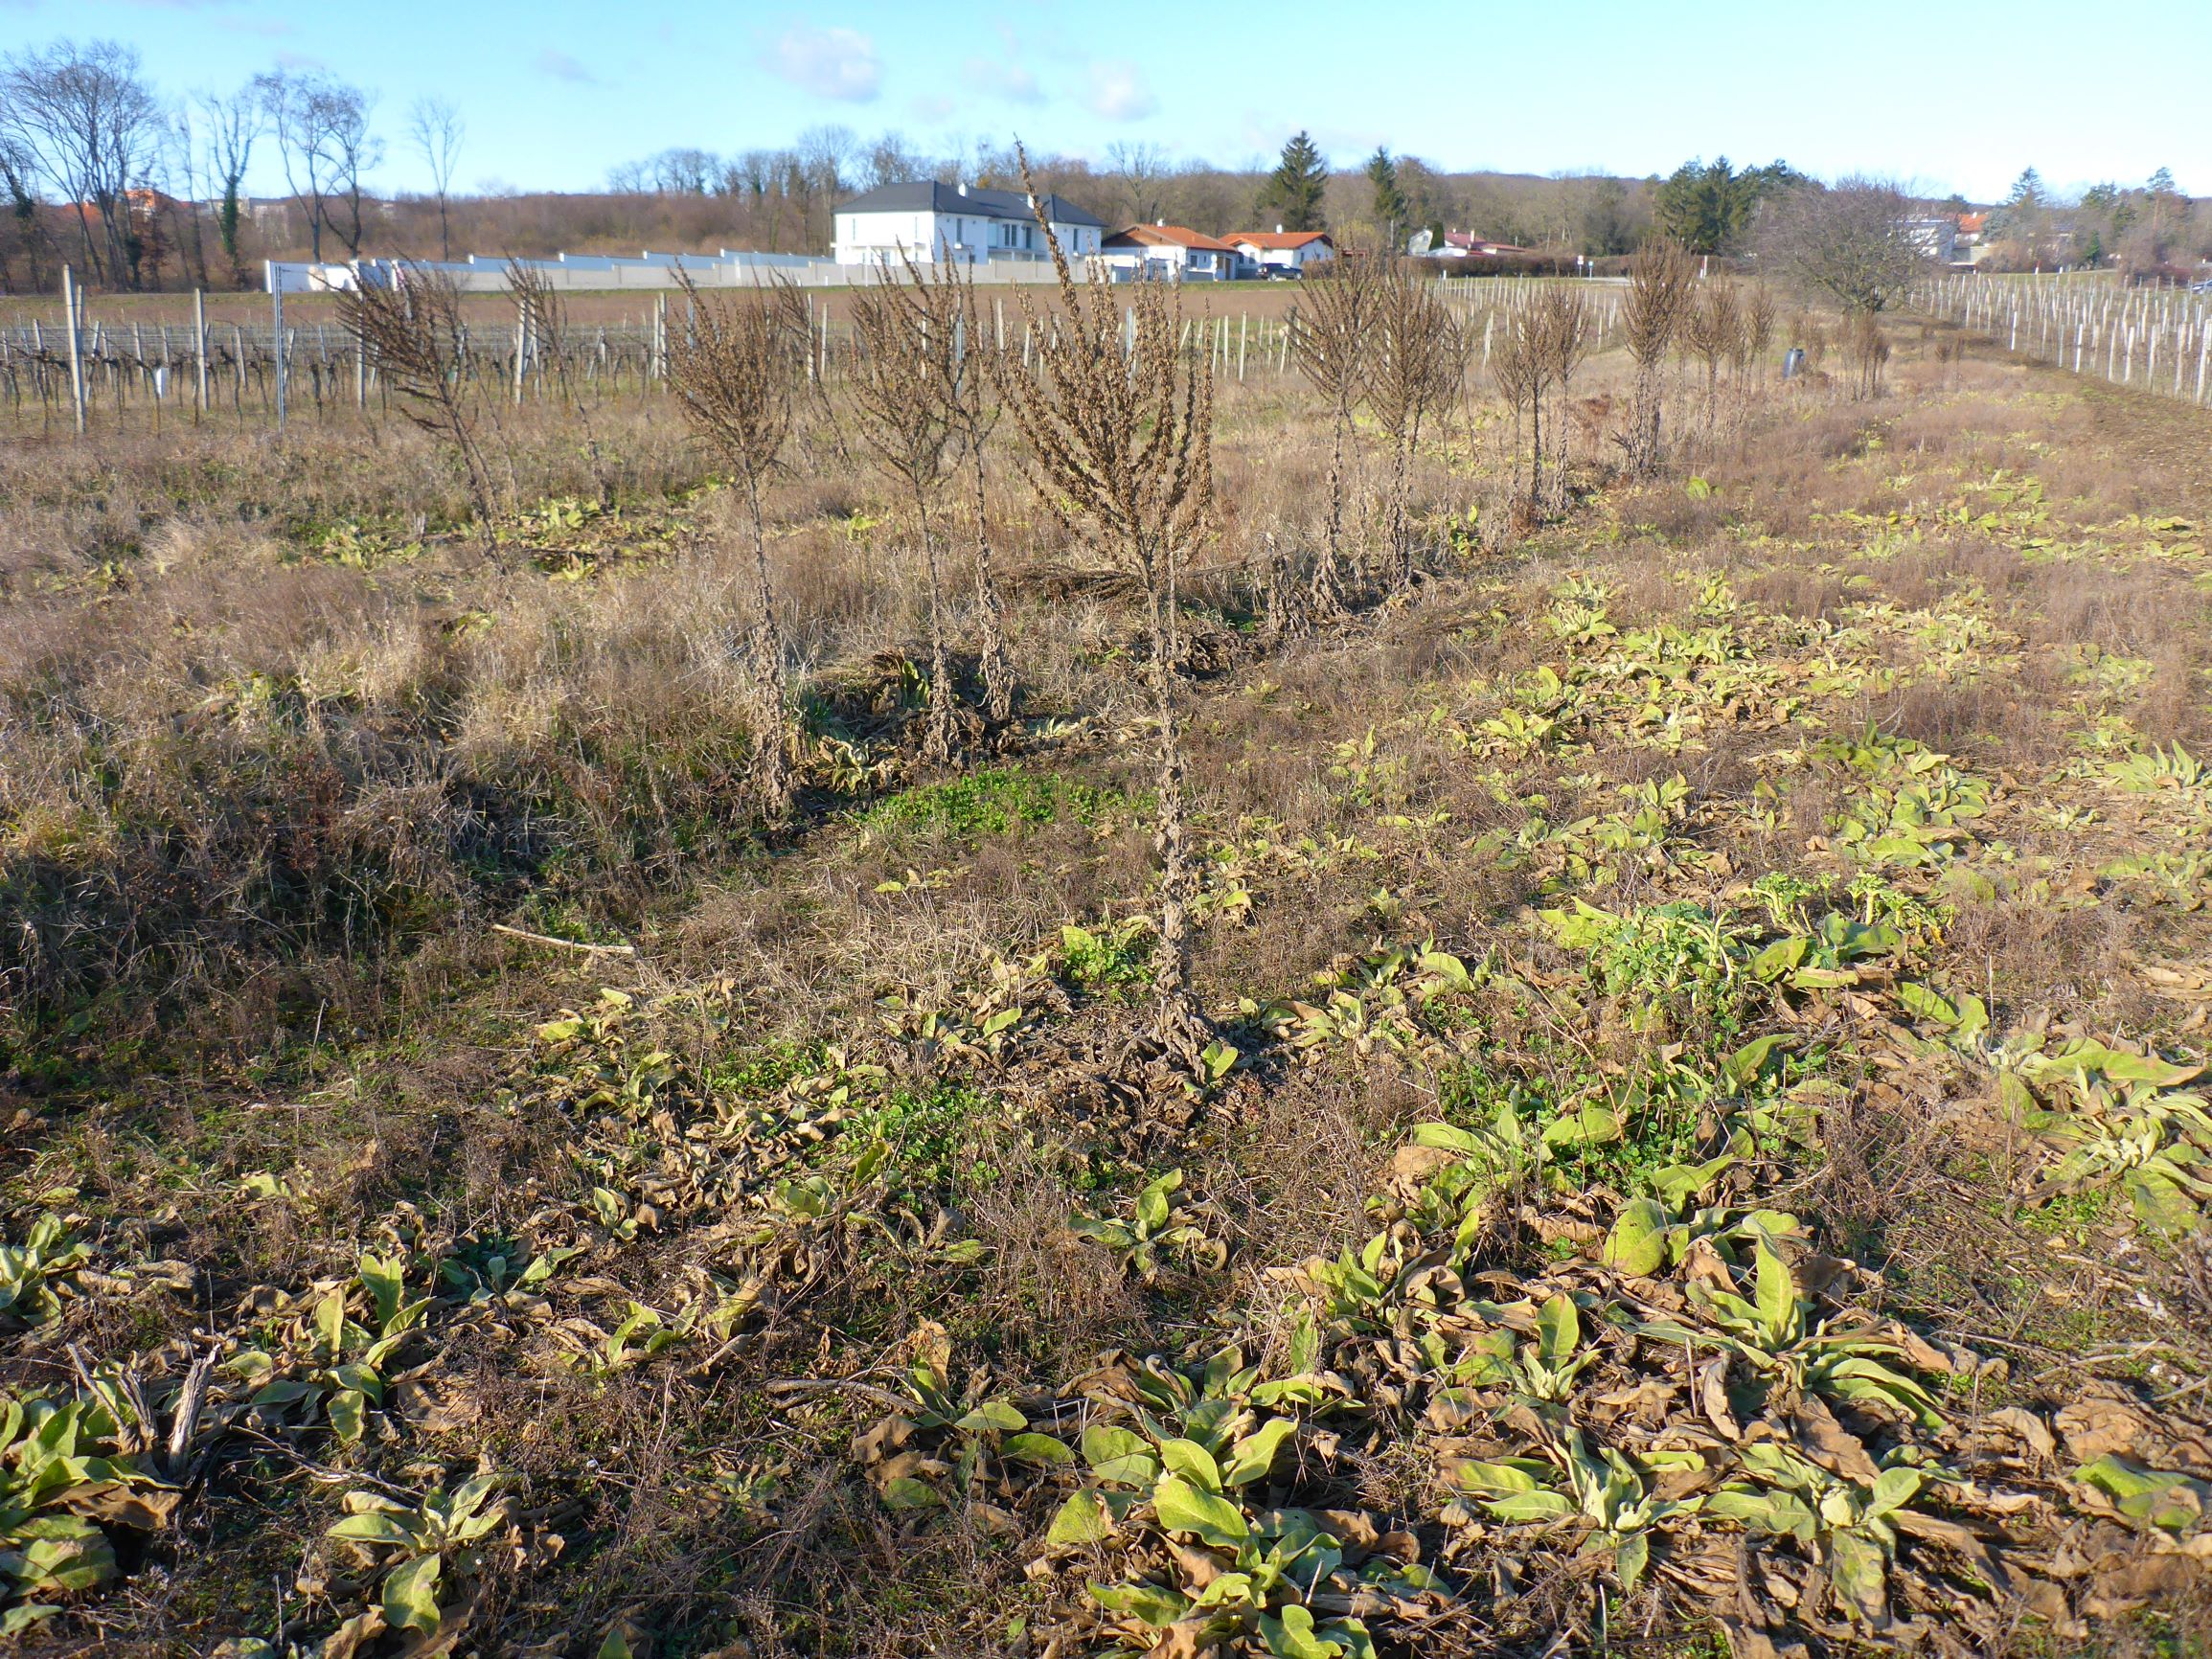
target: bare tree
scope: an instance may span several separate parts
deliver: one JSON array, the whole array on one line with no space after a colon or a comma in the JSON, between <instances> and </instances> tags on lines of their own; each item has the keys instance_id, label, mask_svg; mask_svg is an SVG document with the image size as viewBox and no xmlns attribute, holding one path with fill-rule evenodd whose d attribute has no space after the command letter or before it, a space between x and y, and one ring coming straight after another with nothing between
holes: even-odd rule
<instances>
[{"instance_id":1,"label":"bare tree","mask_svg":"<svg viewBox=\"0 0 2212 1659\"><path fill-rule=\"evenodd\" d=\"M1805 287L1833 299L1849 311L1880 312L1901 297L1930 268L1930 253L1911 227L1914 204L1904 193L1886 181L1852 176L1830 188L1807 181L1770 197L1762 208L1758 242L1761 260Z\"/></svg>"},{"instance_id":2,"label":"bare tree","mask_svg":"<svg viewBox=\"0 0 2212 1659\"><path fill-rule=\"evenodd\" d=\"M1079 285L1040 207L1037 216L1059 279L1057 332L1029 373L1010 354L992 354L1000 397L1021 438L1037 498L1049 511L1092 528L1144 587L1149 651L1147 670L1157 731L1158 780L1155 829L1162 865L1159 926L1152 965L1158 1003L1152 1034L1173 1061L1196 1073L1207 1026L1190 989L1188 915L1192 871L1185 836L1185 783L1180 742L1176 623L1178 560L1196 544L1211 509L1212 379L1205 354L1182 352L1180 305L1168 284L1140 284L1128 307L1126 333L1123 306L1099 273ZM1034 203L1038 193L1023 155L1024 186Z\"/></svg>"},{"instance_id":3,"label":"bare tree","mask_svg":"<svg viewBox=\"0 0 2212 1659\"><path fill-rule=\"evenodd\" d=\"M136 285L141 254L140 218L128 195L154 168L165 126L160 102L141 79L138 53L113 42L75 43L64 38L42 52L26 52L0 59L0 144L4 144L73 206L89 274L110 285Z\"/></svg>"},{"instance_id":4,"label":"bare tree","mask_svg":"<svg viewBox=\"0 0 2212 1659\"><path fill-rule=\"evenodd\" d=\"M274 72L258 77L255 83L280 153L287 184L309 216L310 258L320 262L324 230L333 230L356 257L361 240L363 177L381 159L381 144L368 129L371 101L366 93L325 74L299 76ZM343 219L332 214L333 203L345 207Z\"/></svg>"},{"instance_id":5,"label":"bare tree","mask_svg":"<svg viewBox=\"0 0 2212 1659\"><path fill-rule=\"evenodd\" d=\"M767 556L761 501L764 483L776 467L792 425L794 398L807 333L806 313L797 289L786 282L738 294L704 295L679 266L676 279L688 301L688 321L670 345L670 385L692 429L734 473L744 493L755 560L755 618L746 648L755 697L756 782L767 816L778 819L788 812L795 784L788 751L793 729L785 684L784 651Z\"/></svg>"},{"instance_id":6,"label":"bare tree","mask_svg":"<svg viewBox=\"0 0 2212 1659\"><path fill-rule=\"evenodd\" d=\"M1343 611L1341 555L1345 450L1353 432L1353 413L1367 394L1372 332L1380 293L1381 271L1373 258L1348 255L1332 261L1327 279L1316 281L1288 318L1294 360L1299 372L1328 404L1333 420L1325 544L1311 579L1310 602L1314 616L1325 619Z\"/></svg>"},{"instance_id":7,"label":"bare tree","mask_svg":"<svg viewBox=\"0 0 2212 1659\"><path fill-rule=\"evenodd\" d=\"M959 378L962 323L959 290L945 284L926 282L909 257L902 272L888 270L854 295L851 311L856 346L852 385L864 438L883 473L904 487L916 519L926 570L931 662L924 759L941 764L951 758L954 734L954 704L944 619L944 593L938 543L930 523L930 503L950 461L956 419L951 400Z\"/></svg>"},{"instance_id":8,"label":"bare tree","mask_svg":"<svg viewBox=\"0 0 2212 1659\"><path fill-rule=\"evenodd\" d=\"M0 239L0 290L12 290L15 283L11 249L19 247L29 266L29 287L34 291L45 287L40 257L43 240L40 222L40 203L34 166L28 154L5 132L0 130L0 188L7 195L7 233Z\"/></svg>"},{"instance_id":9,"label":"bare tree","mask_svg":"<svg viewBox=\"0 0 2212 1659\"><path fill-rule=\"evenodd\" d=\"M1159 217L1163 187L1171 172L1166 149L1152 143L1117 141L1108 146L1106 154L1109 168L1122 192L1123 201L1131 221L1150 224Z\"/></svg>"},{"instance_id":10,"label":"bare tree","mask_svg":"<svg viewBox=\"0 0 2212 1659\"><path fill-rule=\"evenodd\" d=\"M429 170L439 212L442 261L451 260L448 216L449 190L467 129L458 112L449 101L435 96L418 99L410 107L407 129L409 140Z\"/></svg>"},{"instance_id":11,"label":"bare tree","mask_svg":"<svg viewBox=\"0 0 2212 1659\"><path fill-rule=\"evenodd\" d=\"M218 190L216 221L219 243L235 282L242 283L244 274L240 250L241 191L256 142L265 129L265 111L257 87L252 82L230 94L201 93L195 99L210 181Z\"/></svg>"},{"instance_id":12,"label":"bare tree","mask_svg":"<svg viewBox=\"0 0 2212 1659\"><path fill-rule=\"evenodd\" d=\"M1624 330L1635 372L1628 431L1622 439L1630 470L1636 475L1650 474L1658 466L1666 356L1693 299L1696 263L1677 241L1655 236L1645 242L1630 263L1629 289L1623 308Z\"/></svg>"}]
</instances>

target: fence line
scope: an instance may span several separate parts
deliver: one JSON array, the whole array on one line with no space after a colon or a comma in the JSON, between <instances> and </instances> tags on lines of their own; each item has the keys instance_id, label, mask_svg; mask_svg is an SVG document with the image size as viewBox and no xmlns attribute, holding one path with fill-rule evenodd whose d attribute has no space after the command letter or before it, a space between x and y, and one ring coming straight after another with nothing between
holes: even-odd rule
<instances>
[{"instance_id":1,"label":"fence line","mask_svg":"<svg viewBox=\"0 0 2212 1659\"><path fill-rule=\"evenodd\" d=\"M2212 398L2212 296L2177 288L2125 288L2098 277L1950 275L1925 284L1911 296L1915 307L2051 366L2180 398L2204 407Z\"/></svg>"},{"instance_id":2,"label":"fence line","mask_svg":"<svg viewBox=\"0 0 2212 1659\"><path fill-rule=\"evenodd\" d=\"M82 291L69 284L61 326L36 319L0 326L0 395L21 426L35 420L41 430L121 430L134 418L153 424L228 418L240 424L279 424L291 416L325 420L387 404L380 367L340 322L317 321L278 327L276 322L208 322L202 294L193 294L192 321L111 321L85 316ZM663 293L631 321L566 324L551 341L493 317L462 324L457 372L487 394L514 401L650 395L663 385L671 329L685 326ZM1570 284L1588 294L1596 350L1613 342L1620 329L1620 287L1575 279L1477 277L1439 280L1470 345L1471 369L1486 369L1496 325L1532 304L1546 287ZM1220 381L1279 379L1295 374L1295 304L1286 318L1256 317L1248 310L1189 318L1182 332L1185 351L1204 353ZM809 294L809 381L831 382L850 372L857 347L855 331ZM988 296L991 331L1001 350L1017 351L1025 367L1058 335L1049 313L1039 322L1000 296Z\"/></svg>"}]
</instances>

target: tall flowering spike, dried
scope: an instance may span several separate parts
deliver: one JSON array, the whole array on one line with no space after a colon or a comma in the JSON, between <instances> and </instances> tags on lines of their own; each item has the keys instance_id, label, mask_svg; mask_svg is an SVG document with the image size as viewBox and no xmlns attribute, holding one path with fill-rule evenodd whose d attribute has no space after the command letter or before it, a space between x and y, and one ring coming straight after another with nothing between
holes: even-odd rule
<instances>
[{"instance_id":1,"label":"tall flowering spike, dried","mask_svg":"<svg viewBox=\"0 0 2212 1659\"><path fill-rule=\"evenodd\" d=\"M1629 290L1623 307L1624 333L1636 370L1626 447L1630 471L1643 476L1658 466L1666 353L1676 339L1694 292L1696 262L1677 241L1655 237L1645 243L1630 263Z\"/></svg>"},{"instance_id":2,"label":"tall flowering spike, dried","mask_svg":"<svg viewBox=\"0 0 2212 1659\"><path fill-rule=\"evenodd\" d=\"M803 373L809 332L804 304L796 288L784 281L736 294L702 295L679 265L676 279L687 302L687 317L673 332L669 351L670 386L688 423L734 476L745 496L755 557L755 617L744 648L755 695L755 782L764 811L773 819L787 814L795 785L789 752L794 732L785 684L784 651L765 544L761 504L762 489L790 434L796 387Z\"/></svg>"},{"instance_id":3,"label":"tall flowering spike, dried","mask_svg":"<svg viewBox=\"0 0 2212 1659\"><path fill-rule=\"evenodd\" d=\"M1343 609L1341 540L1346 447L1353 435L1353 414L1369 391L1374 333L1385 282L1380 262L1371 257L1347 255L1330 262L1288 320L1295 367L1331 408L1333 425L1325 545L1311 580L1310 600L1312 611L1323 619Z\"/></svg>"},{"instance_id":4,"label":"tall flowering spike, dried","mask_svg":"<svg viewBox=\"0 0 2212 1659\"><path fill-rule=\"evenodd\" d=\"M407 265L391 284L361 284L339 292L341 323L395 397L406 420L446 443L461 462L485 552L494 553L495 492L491 473L475 434L482 408L474 378L466 373L466 339L458 288L449 275Z\"/></svg>"},{"instance_id":5,"label":"tall flowering spike, dried","mask_svg":"<svg viewBox=\"0 0 2212 1659\"><path fill-rule=\"evenodd\" d=\"M1159 1001L1153 1034L1173 1060L1195 1072L1206 1027L1189 988L1188 907L1192 872L1187 844L1177 692L1176 572L1204 531L1211 506L1212 380L1205 354L1182 350L1180 302L1168 284L1137 284L1125 304L1097 270L1079 282L1040 205L1036 213L1058 277L1057 312L1045 327L1023 295L1024 317L1045 343L1025 371L1018 358L992 356L999 399L1022 439L1031 484L1046 509L1091 530L1117 561L1141 580L1146 599L1149 649L1147 679L1154 706L1159 767L1155 827L1162 872L1154 979Z\"/></svg>"},{"instance_id":6,"label":"tall flowering spike, dried","mask_svg":"<svg viewBox=\"0 0 2212 1659\"><path fill-rule=\"evenodd\" d=\"M1367 396L1370 410L1391 443L1391 473L1384 505L1391 591L1402 591L1412 580L1413 551L1407 497L1410 469L1426 419L1447 406L1461 375L1464 350L1455 319L1436 297L1432 283L1417 275L1407 261L1393 261L1378 284Z\"/></svg>"},{"instance_id":7,"label":"tall flowering spike, dried","mask_svg":"<svg viewBox=\"0 0 2212 1659\"><path fill-rule=\"evenodd\" d=\"M955 710L947 652L940 547L929 518L932 499L952 459L952 445L959 427L959 399L965 328L960 292L955 286L926 280L908 256L897 269L886 264L876 283L859 290L853 302L855 352L853 390L864 437L884 474L904 488L913 510L926 566L931 661L924 759L941 764L953 755Z\"/></svg>"}]
</instances>

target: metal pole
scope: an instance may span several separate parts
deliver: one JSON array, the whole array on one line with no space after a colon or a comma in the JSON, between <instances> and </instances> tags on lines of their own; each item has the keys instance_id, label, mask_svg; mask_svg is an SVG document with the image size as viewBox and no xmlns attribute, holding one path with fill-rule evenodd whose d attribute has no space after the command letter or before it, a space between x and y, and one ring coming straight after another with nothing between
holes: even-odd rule
<instances>
[{"instance_id":1,"label":"metal pole","mask_svg":"<svg viewBox=\"0 0 2212 1659\"><path fill-rule=\"evenodd\" d=\"M285 421L285 359L282 282L272 261L267 267L272 303L273 335L273 370L276 426L281 433Z\"/></svg>"},{"instance_id":2,"label":"metal pole","mask_svg":"<svg viewBox=\"0 0 2212 1659\"><path fill-rule=\"evenodd\" d=\"M69 344L69 354L76 434L81 438L85 430L85 391L80 341L80 299L72 269L65 264L62 275L62 289Z\"/></svg>"}]
</instances>

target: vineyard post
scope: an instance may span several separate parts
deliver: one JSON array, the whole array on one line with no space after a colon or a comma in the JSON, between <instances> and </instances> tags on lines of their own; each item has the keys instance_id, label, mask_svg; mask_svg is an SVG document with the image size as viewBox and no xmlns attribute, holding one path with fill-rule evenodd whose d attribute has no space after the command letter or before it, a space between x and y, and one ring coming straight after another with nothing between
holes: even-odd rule
<instances>
[{"instance_id":1,"label":"vineyard post","mask_svg":"<svg viewBox=\"0 0 2212 1659\"><path fill-rule=\"evenodd\" d=\"M195 345L195 422L209 410L209 378L207 329L204 305L204 290L195 287L194 294L194 341Z\"/></svg>"},{"instance_id":2,"label":"vineyard post","mask_svg":"<svg viewBox=\"0 0 2212 1659\"><path fill-rule=\"evenodd\" d=\"M80 340L80 303L72 269L64 264L62 275L62 290L69 345L70 371L76 434L81 438L85 429L85 390Z\"/></svg>"},{"instance_id":3,"label":"vineyard post","mask_svg":"<svg viewBox=\"0 0 2212 1659\"><path fill-rule=\"evenodd\" d=\"M275 422L279 432L284 429L285 419L285 357L283 308L283 286L272 261L267 266L272 304L272 369Z\"/></svg>"}]
</instances>

